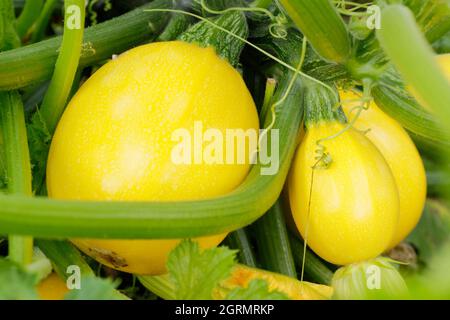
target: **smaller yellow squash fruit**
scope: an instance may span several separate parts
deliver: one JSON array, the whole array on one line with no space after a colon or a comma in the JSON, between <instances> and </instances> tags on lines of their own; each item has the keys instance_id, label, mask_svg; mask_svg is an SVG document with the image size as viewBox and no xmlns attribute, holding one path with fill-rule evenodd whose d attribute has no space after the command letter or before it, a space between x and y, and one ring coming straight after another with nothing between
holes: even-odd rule
<instances>
[{"instance_id":1,"label":"smaller yellow squash fruit","mask_svg":"<svg viewBox=\"0 0 450 320\"><path fill-rule=\"evenodd\" d=\"M371 102L368 109L361 112L354 124L354 128L364 132L366 136L380 151L387 162L394 176L399 194L400 207L399 214L399 221L395 235L391 242L389 249L393 247L405 239L418 223L422 214L426 199L427 187L426 174L423 162L417 149L410 137L403 127L391 117L386 114L373 102ZM343 108L347 116L351 120L355 115L354 108L361 105L359 94L351 91L340 91L341 100Z\"/></svg>"},{"instance_id":2,"label":"smaller yellow squash fruit","mask_svg":"<svg viewBox=\"0 0 450 320\"><path fill-rule=\"evenodd\" d=\"M385 159L373 143L361 133L354 129L343 130L348 126L335 120L327 121L322 120L309 125L304 138L296 154L289 178L289 197L294 220L302 236L313 251L328 262L339 265L345 265L370 259L376 257L385 251L391 243L397 228L399 209L399 196L393 175ZM318 161L318 150L322 150L323 161Z\"/></svg>"}]
</instances>

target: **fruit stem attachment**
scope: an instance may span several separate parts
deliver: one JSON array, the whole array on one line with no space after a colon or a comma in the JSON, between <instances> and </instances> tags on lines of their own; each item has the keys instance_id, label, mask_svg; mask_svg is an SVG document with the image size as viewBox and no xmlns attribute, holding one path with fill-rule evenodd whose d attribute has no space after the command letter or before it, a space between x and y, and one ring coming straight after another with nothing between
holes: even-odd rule
<instances>
[{"instance_id":1,"label":"fruit stem attachment","mask_svg":"<svg viewBox=\"0 0 450 320\"><path fill-rule=\"evenodd\" d=\"M235 11L230 11L210 20L206 19L197 23L191 27L179 37L179 40L190 43L194 43L202 47L213 47L216 51L217 55L227 60L232 66L237 67L239 63L239 59L245 43L238 38L246 39L249 33L248 27L245 15L241 12ZM224 29L239 37L230 36L228 33L222 31Z\"/></svg>"},{"instance_id":2,"label":"fruit stem attachment","mask_svg":"<svg viewBox=\"0 0 450 320\"><path fill-rule=\"evenodd\" d=\"M330 87L325 87L322 85L318 85L312 82L304 81L303 92L304 90L305 112L305 122L306 128L319 124L323 122L336 121L344 123L347 121L340 105L338 92L334 87L331 92Z\"/></svg>"}]
</instances>

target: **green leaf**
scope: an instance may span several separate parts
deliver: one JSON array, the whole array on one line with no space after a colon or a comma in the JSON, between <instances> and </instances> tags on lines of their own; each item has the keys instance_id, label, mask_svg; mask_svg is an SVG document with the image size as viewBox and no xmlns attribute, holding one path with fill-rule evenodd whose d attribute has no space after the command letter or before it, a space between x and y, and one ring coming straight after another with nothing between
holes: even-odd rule
<instances>
[{"instance_id":1,"label":"green leaf","mask_svg":"<svg viewBox=\"0 0 450 320\"><path fill-rule=\"evenodd\" d=\"M38 296L35 287L37 280L36 276L25 271L17 264L13 262L6 259L0 259L0 300L34 300L38 299Z\"/></svg>"},{"instance_id":2,"label":"green leaf","mask_svg":"<svg viewBox=\"0 0 450 320\"><path fill-rule=\"evenodd\" d=\"M231 273L232 268L236 263L236 251L230 249L226 247L221 247L209 249L201 252L198 243L189 240L181 242L170 254L167 265L173 283L176 294L175 299L202 300L207 300L212 299L212 291L220 282L228 277Z\"/></svg>"},{"instance_id":3,"label":"green leaf","mask_svg":"<svg viewBox=\"0 0 450 320\"><path fill-rule=\"evenodd\" d=\"M227 295L226 300L289 300L289 298L284 294L280 292L276 291L269 291L268 283L264 280L258 279L254 279L256 280L252 280L246 288L235 288Z\"/></svg>"},{"instance_id":4,"label":"green leaf","mask_svg":"<svg viewBox=\"0 0 450 320\"><path fill-rule=\"evenodd\" d=\"M418 250L419 261L423 264L428 264L432 258L441 249L442 245L446 240L450 240L450 211L448 207L440 201L434 200L428 200L422 217L418 225L408 238L407 241L413 244Z\"/></svg>"},{"instance_id":5,"label":"green leaf","mask_svg":"<svg viewBox=\"0 0 450 320\"><path fill-rule=\"evenodd\" d=\"M38 109L27 126L28 136L28 142L30 150L30 154L33 174L33 191L38 194L44 182L46 171L46 166L47 160L51 139L51 135Z\"/></svg>"},{"instance_id":6,"label":"green leaf","mask_svg":"<svg viewBox=\"0 0 450 320\"><path fill-rule=\"evenodd\" d=\"M109 279L105 279L91 276L81 278L81 288L78 290L75 289L70 291L65 297L65 300L123 300L117 293L117 291L115 290L119 283L115 280L114 282Z\"/></svg>"}]
</instances>

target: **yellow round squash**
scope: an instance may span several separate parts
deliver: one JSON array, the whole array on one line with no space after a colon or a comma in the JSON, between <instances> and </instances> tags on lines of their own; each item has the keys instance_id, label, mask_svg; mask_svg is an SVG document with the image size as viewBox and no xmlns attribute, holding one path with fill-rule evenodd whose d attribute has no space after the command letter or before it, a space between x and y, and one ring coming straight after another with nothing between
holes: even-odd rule
<instances>
[{"instance_id":1,"label":"yellow round squash","mask_svg":"<svg viewBox=\"0 0 450 320\"><path fill-rule=\"evenodd\" d=\"M240 74L226 61L218 56L213 48L205 48L179 41L147 44L133 49L106 64L87 80L70 102L58 126L51 145L47 170L47 185L49 197L57 199L115 201L173 201L206 199L229 193L243 181L249 171L250 163L213 163L197 160L209 138L203 136L204 141L194 144L202 138L198 131L212 129L226 137L226 129L259 130L259 122L255 104ZM73 239L74 244L87 254L108 266L127 272L141 274L164 274L168 253L179 243L180 239L136 240ZM176 163L172 155L180 143L173 135L180 129L188 132L192 138L192 163ZM219 245L226 234L197 238L203 248Z\"/></svg>"}]
</instances>

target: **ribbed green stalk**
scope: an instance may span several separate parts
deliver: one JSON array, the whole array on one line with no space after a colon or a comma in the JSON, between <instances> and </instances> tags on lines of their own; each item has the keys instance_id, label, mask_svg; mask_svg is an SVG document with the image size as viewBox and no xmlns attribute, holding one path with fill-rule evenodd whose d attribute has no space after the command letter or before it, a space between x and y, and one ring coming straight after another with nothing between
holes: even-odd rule
<instances>
[{"instance_id":1,"label":"ribbed green stalk","mask_svg":"<svg viewBox=\"0 0 450 320\"><path fill-rule=\"evenodd\" d=\"M66 279L70 276L67 272L69 266L77 266L80 270L81 277L95 276L95 274L88 264L85 261L79 251L68 242L67 241L47 240L40 239L35 242L42 251L52 262L55 270L62 279ZM121 300L128 300L130 299L115 289L114 294Z\"/></svg>"},{"instance_id":2,"label":"ribbed green stalk","mask_svg":"<svg viewBox=\"0 0 450 320\"><path fill-rule=\"evenodd\" d=\"M238 254L238 259L241 263L251 267L256 267L257 265L256 258L251 244L246 229L239 229L229 234L226 239L226 243L231 249L235 249L239 251Z\"/></svg>"},{"instance_id":3,"label":"ribbed green stalk","mask_svg":"<svg viewBox=\"0 0 450 320\"><path fill-rule=\"evenodd\" d=\"M50 240L36 239L36 244L45 255L49 259L53 262L55 272L63 279L68 279L67 268L72 265L75 265L80 268L81 275L86 276L94 276L95 274L93 271L83 258L79 251L71 244L69 242L60 240Z\"/></svg>"},{"instance_id":4,"label":"ribbed green stalk","mask_svg":"<svg viewBox=\"0 0 450 320\"><path fill-rule=\"evenodd\" d=\"M13 5L12 0L0 0L0 51L10 50L19 46L20 46L20 40L15 29L15 17Z\"/></svg>"},{"instance_id":5,"label":"ribbed green stalk","mask_svg":"<svg viewBox=\"0 0 450 320\"><path fill-rule=\"evenodd\" d=\"M4 152L5 156L7 180L7 188L9 195L20 195L28 197L32 195L31 182L31 170L28 147L27 136L23 106L20 96L17 92L0 92L0 128L2 131ZM9 255L12 260L25 265L31 263L33 254L33 241L31 237L24 237L11 235L9 238Z\"/></svg>"},{"instance_id":6,"label":"ribbed green stalk","mask_svg":"<svg viewBox=\"0 0 450 320\"><path fill-rule=\"evenodd\" d=\"M142 285L155 294L159 297L165 300L175 300L175 291L169 275L163 275L161 276L138 276L138 280L140 281Z\"/></svg>"},{"instance_id":7,"label":"ribbed green stalk","mask_svg":"<svg viewBox=\"0 0 450 320\"><path fill-rule=\"evenodd\" d=\"M28 197L32 195L31 182L31 169L24 112L23 106L20 95L16 92L0 92L0 128L2 134L5 162L5 168L7 191L9 195L20 195ZM8 50L20 45L17 34L14 28L15 19L12 0L0 0L0 50ZM17 236L11 233L8 238L8 242L9 248L8 253L11 260L15 261L24 266L32 262L33 254L33 238L26 236Z\"/></svg>"},{"instance_id":8,"label":"ribbed green stalk","mask_svg":"<svg viewBox=\"0 0 450 320\"><path fill-rule=\"evenodd\" d=\"M339 106L338 94L336 89L308 81L304 87L303 93L305 108L305 124L307 128L323 122L334 121L345 122L346 120L345 116L342 110Z\"/></svg>"},{"instance_id":9,"label":"ribbed green stalk","mask_svg":"<svg viewBox=\"0 0 450 320\"><path fill-rule=\"evenodd\" d=\"M34 23L38 18L42 7L45 1L42 0L27 0L23 9L20 15L17 20L17 24L16 29L18 34L21 39L26 35L28 31Z\"/></svg>"},{"instance_id":10,"label":"ribbed green stalk","mask_svg":"<svg viewBox=\"0 0 450 320\"><path fill-rule=\"evenodd\" d=\"M438 40L450 30L450 6L448 0L402 0L401 3L408 7L413 13L416 19L429 42L432 43ZM399 2L398 0L387 0L387 4L394 4Z\"/></svg>"},{"instance_id":11,"label":"ribbed green stalk","mask_svg":"<svg viewBox=\"0 0 450 320\"><path fill-rule=\"evenodd\" d=\"M377 31L377 36L382 46L404 79L414 90L421 98L428 107L436 113L438 119L450 119L450 84L435 59L433 51L426 39L419 29L412 14L409 9L401 5L388 5L382 9L382 23L383 27ZM450 137L450 131L447 127L447 137Z\"/></svg>"},{"instance_id":12,"label":"ribbed green stalk","mask_svg":"<svg viewBox=\"0 0 450 320\"><path fill-rule=\"evenodd\" d=\"M54 73L51 82L39 111L42 118L45 122L49 132L53 133L66 105L68 97L70 93L78 66L82 48L85 17L85 0L65 0L65 17L64 32L62 44L56 64Z\"/></svg>"},{"instance_id":13,"label":"ribbed green stalk","mask_svg":"<svg viewBox=\"0 0 450 320\"><path fill-rule=\"evenodd\" d=\"M189 26L191 22L191 18L189 16L182 14L173 14L172 18L171 19L162 33L158 36L158 41L171 41L177 39Z\"/></svg>"},{"instance_id":14,"label":"ribbed green stalk","mask_svg":"<svg viewBox=\"0 0 450 320\"><path fill-rule=\"evenodd\" d=\"M144 9L163 8L168 8L172 7L172 1L160 0L155 0L149 4L136 9L128 13L116 18L89 28L85 32L82 54L80 60L80 67L82 68L110 58L114 54L123 52L150 39L161 31L166 24L169 14L160 12L145 12ZM59 36L51 39L6 52L0 52L0 90L21 88L50 79L53 73L63 37Z\"/></svg>"},{"instance_id":15,"label":"ribbed green stalk","mask_svg":"<svg viewBox=\"0 0 450 320\"><path fill-rule=\"evenodd\" d=\"M297 278L297 274L294 261L291 250L281 201L279 199L269 211L260 219L255 223L254 227L260 260L263 268L273 272L279 273L293 278Z\"/></svg>"},{"instance_id":16,"label":"ribbed green stalk","mask_svg":"<svg viewBox=\"0 0 450 320\"><path fill-rule=\"evenodd\" d=\"M45 36L45 32L48 26L49 21L53 12L54 11L59 0L46 0L45 4L33 28L33 32L31 40L32 43L38 42L42 40Z\"/></svg>"},{"instance_id":17,"label":"ribbed green stalk","mask_svg":"<svg viewBox=\"0 0 450 320\"><path fill-rule=\"evenodd\" d=\"M285 10L297 26L307 38L319 55L325 59L333 62L344 63L350 57L351 49L351 45L349 33L343 20L330 0L279 0Z\"/></svg>"},{"instance_id":18,"label":"ribbed green stalk","mask_svg":"<svg viewBox=\"0 0 450 320\"><path fill-rule=\"evenodd\" d=\"M243 39L247 39L249 32L247 23L244 13L237 11L230 11L211 20L217 25L226 30L230 31L234 36L232 36L204 21L197 23L191 27L178 38L179 40L191 43L194 43L202 47L211 47L215 48L217 55L227 60L232 66L237 67L239 63L239 59L242 51L245 45L242 40L235 37L237 36Z\"/></svg>"},{"instance_id":19,"label":"ribbed green stalk","mask_svg":"<svg viewBox=\"0 0 450 320\"><path fill-rule=\"evenodd\" d=\"M372 93L375 102L382 110L395 119L404 127L413 133L432 142L439 143L445 145L450 146L450 141L447 137L443 126L437 121L437 117L419 105L415 99L407 92L401 88L402 84L395 84L386 86L382 83L373 89Z\"/></svg>"}]
</instances>

